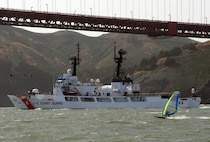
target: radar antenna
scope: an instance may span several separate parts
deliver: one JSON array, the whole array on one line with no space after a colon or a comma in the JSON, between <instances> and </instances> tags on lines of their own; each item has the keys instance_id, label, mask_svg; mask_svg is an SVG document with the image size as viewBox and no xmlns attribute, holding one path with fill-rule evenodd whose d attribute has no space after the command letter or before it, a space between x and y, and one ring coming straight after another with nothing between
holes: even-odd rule
<instances>
[{"instance_id":1,"label":"radar antenna","mask_svg":"<svg viewBox=\"0 0 210 142\"><path fill-rule=\"evenodd\" d=\"M77 56L72 56L74 57L69 58L70 61L73 66L73 71L72 76L76 76L76 66L80 64L81 59L79 57L80 48L80 44L78 43L76 44L77 48L77 52L78 50Z\"/></svg>"},{"instance_id":2,"label":"radar antenna","mask_svg":"<svg viewBox=\"0 0 210 142\"><path fill-rule=\"evenodd\" d=\"M116 42L114 42L114 60L116 64L117 62L117 66L115 71L115 75L113 81L121 81L125 79L126 77L123 70L121 66L121 64L125 58L123 58L123 55L127 54L127 52L125 50L121 49L118 51L119 57L117 57L116 52Z\"/></svg>"}]
</instances>

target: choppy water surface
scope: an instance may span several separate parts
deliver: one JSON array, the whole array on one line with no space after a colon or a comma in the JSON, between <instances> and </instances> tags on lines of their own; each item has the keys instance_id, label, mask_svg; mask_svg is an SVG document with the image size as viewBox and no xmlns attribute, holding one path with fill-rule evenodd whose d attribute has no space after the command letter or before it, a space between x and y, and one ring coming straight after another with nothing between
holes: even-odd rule
<instances>
[{"instance_id":1,"label":"choppy water surface","mask_svg":"<svg viewBox=\"0 0 210 142\"><path fill-rule=\"evenodd\" d=\"M68 142L72 141L77 142L108 142L112 141L117 142L140 142L138 141L147 142L169 141L178 142L210 142L210 106L203 106L198 109L180 109L178 113L175 116L168 119L160 119L153 117L161 114L161 109L72 109L50 110L18 110L15 108L0 108L0 141L3 142L41 142L39 141L48 142Z\"/></svg>"}]
</instances>

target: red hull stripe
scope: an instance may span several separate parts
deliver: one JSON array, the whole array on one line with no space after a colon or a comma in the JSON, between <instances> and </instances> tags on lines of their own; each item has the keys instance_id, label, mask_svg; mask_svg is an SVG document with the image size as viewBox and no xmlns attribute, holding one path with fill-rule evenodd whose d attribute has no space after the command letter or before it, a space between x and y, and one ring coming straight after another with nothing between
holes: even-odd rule
<instances>
[{"instance_id":1,"label":"red hull stripe","mask_svg":"<svg viewBox=\"0 0 210 142\"><path fill-rule=\"evenodd\" d=\"M20 100L22 100L25 105L26 105L28 109L35 109L35 108L27 98L23 98Z\"/></svg>"}]
</instances>

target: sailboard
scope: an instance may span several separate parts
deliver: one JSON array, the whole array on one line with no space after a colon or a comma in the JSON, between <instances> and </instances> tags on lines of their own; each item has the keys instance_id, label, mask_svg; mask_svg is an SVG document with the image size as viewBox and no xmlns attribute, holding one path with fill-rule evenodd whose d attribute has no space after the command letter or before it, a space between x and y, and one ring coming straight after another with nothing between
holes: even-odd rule
<instances>
[{"instance_id":1,"label":"sailboard","mask_svg":"<svg viewBox=\"0 0 210 142\"><path fill-rule=\"evenodd\" d=\"M173 93L166 103L163 109L162 116L155 116L158 118L166 119L166 118L175 114L176 112L177 114L178 108L178 103L179 105L178 101L180 96L180 92L178 91L174 91Z\"/></svg>"}]
</instances>

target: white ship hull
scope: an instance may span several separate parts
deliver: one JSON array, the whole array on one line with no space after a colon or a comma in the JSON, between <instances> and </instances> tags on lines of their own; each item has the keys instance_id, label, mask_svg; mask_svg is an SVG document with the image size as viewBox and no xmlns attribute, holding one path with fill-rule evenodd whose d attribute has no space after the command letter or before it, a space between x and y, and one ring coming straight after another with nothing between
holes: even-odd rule
<instances>
[{"instance_id":1,"label":"white ship hull","mask_svg":"<svg viewBox=\"0 0 210 142\"><path fill-rule=\"evenodd\" d=\"M19 109L39 109L37 108L46 109L62 109L66 108L71 109L93 109L114 108L163 108L168 99L167 98L163 98L160 96L151 96L139 98L140 97L121 97L123 96L115 97L110 97L90 96L75 96L67 97L62 99L64 100L43 99L31 99L28 97L20 97L13 95L8 95L14 106ZM200 99L201 98L198 97L194 98L186 98L182 99L182 97L179 101L179 107L182 108L198 108L200 104ZM74 100L72 99L70 98L74 98Z\"/></svg>"},{"instance_id":2,"label":"white ship hull","mask_svg":"<svg viewBox=\"0 0 210 142\"><path fill-rule=\"evenodd\" d=\"M179 101L179 107L182 108L198 108L199 107L201 102L201 98L199 97L191 97L187 98L180 98Z\"/></svg>"}]
</instances>

